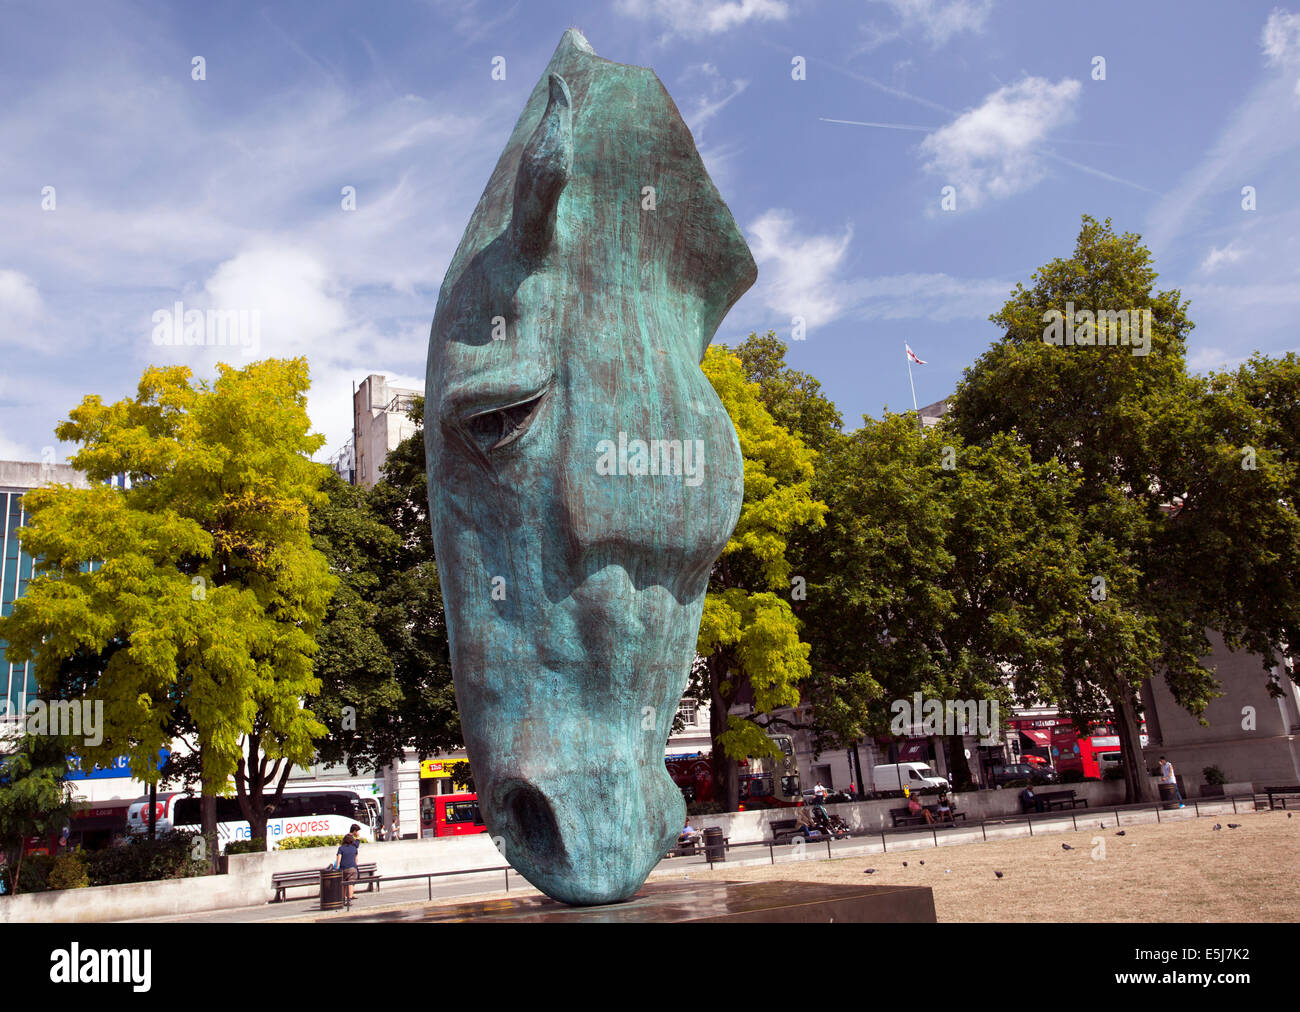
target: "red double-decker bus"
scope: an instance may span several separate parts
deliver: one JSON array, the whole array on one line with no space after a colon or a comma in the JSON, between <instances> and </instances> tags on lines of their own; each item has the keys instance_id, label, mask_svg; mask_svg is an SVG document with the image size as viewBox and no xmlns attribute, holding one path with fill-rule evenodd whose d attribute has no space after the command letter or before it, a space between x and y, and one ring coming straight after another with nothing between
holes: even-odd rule
<instances>
[{"instance_id":1,"label":"red double-decker bus","mask_svg":"<svg viewBox=\"0 0 1300 1012\"><path fill-rule=\"evenodd\" d=\"M1076 771L1086 778L1101 779L1102 770L1097 758L1099 754L1120 751L1120 739L1109 723L1099 723L1092 726L1088 735L1079 736L1071 724L1061 724L1051 730L1051 751L1057 772ZM1140 736L1140 748L1146 748L1149 743L1148 735L1143 732Z\"/></svg>"}]
</instances>

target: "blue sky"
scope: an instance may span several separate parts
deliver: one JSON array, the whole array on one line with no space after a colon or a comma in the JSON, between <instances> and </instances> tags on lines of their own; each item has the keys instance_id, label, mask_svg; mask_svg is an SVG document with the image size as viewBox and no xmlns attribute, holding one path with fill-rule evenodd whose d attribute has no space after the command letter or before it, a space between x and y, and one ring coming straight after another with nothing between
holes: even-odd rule
<instances>
[{"instance_id":1,"label":"blue sky","mask_svg":"<svg viewBox=\"0 0 1300 1012\"><path fill-rule=\"evenodd\" d=\"M914 369L918 401L937 401L998 334L986 318L1043 261L1070 254L1084 212L1145 235L1164 285L1191 298L1190 365L1199 371L1300 347L1294 322L1300 297L1300 2L1177 0L1071 3L989 0L621 0L603 3L295 0L273 3L5 2L0 29L0 459L37 459L54 444L53 427L85 394L128 397L146 364L180 361L209 377L217 360L248 361L244 350L157 346L152 314L181 300L186 308L256 308L261 319L259 355L307 355L312 365L311 417L332 451L348 437L351 383L374 371L419 385L439 283L474 205L530 91L566 27L579 26L601 57L654 68L681 110L759 265L759 281L724 321L717 339L731 343L770 328L789 340L793 316L806 320L806 340L790 343L789 363L818 376L851 425L863 414L910 407L904 340L929 364ZM342 210L342 187L356 187L356 210ZM956 210L941 210L942 187L955 187ZM1255 187L1256 210L1242 209L1242 186ZM793 57L806 61L806 80L792 79ZM496 56L505 57L505 81L491 76ZM1105 80L1093 79L1096 56L1105 57ZM205 80L193 79L194 57L203 57Z\"/></svg>"}]
</instances>

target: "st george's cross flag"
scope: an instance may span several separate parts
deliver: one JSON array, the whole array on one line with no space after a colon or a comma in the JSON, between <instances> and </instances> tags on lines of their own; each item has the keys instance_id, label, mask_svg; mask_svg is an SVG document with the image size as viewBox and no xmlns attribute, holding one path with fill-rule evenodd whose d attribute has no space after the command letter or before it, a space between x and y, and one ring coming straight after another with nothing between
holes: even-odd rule
<instances>
[{"instance_id":1,"label":"st george's cross flag","mask_svg":"<svg viewBox=\"0 0 1300 1012\"><path fill-rule=\"evenodd\" d=\"M920 359L912 350L909 345L905 344L906 353L909 359L917 364L923 365L927 363Z\"/></svg>"}]
</instances>

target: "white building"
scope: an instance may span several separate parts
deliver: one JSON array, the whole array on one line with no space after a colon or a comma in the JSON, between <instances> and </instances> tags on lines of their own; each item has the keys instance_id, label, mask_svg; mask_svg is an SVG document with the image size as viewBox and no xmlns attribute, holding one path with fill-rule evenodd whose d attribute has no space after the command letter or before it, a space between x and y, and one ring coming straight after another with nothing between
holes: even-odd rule
<instances>
[{"instance_id":1,"label":"white building","mask_svg":"<svg viewBox=\"0 0 1300 1012\"><path fill-rule=\"evenodd\" d=\"M423 394L421 390L389 386L384 375L371 374L353 391L353 427L352 450L355 475L352 483L372 487L381 479L383 464L388 454L401 442L415 433L418 426L407 416L414 398ZM346 454L346 448L339 454Z\"/></svg>"}]
</instances>

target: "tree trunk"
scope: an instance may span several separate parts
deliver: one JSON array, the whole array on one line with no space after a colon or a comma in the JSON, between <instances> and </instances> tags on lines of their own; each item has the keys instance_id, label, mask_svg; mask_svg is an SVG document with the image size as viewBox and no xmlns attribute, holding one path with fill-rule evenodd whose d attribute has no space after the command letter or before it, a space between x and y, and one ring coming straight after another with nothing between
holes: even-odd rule
<instances>
[{"instance_id":1,"label":"tree trunk","mask_svg":"<svg viewBox=\"0 0 1300 1012\"><path fill-rule=\"evenodd\" d=\"M246 739L247 755L242 755L238 761L235 776L237 794L242 812L249 825L251 841L262 840L263 850L269 849L266 834L268 816L264 796L264 767L260 753L260 736L251 733Z\"/></svg>"},{"instance_id":2,"label":"tree trunk","mask_svg":"<svg viewBox=\"0 0 1300 1012\"><path fill-rule=\"evenodd\" d=\"M1140 745L1140 729L1132 689L1127 680L1121 676L1120 687L1114 707L1114 713L1121 750L1126 786L1125 803L1149 802L1155 799L1144 762Z\"/></svg>"},{"instance_id":3,"label":"tree trunk","mask_svg":"<svg viewBox=\"0 0 1300 1012\"><path fill-rule=\"evenodd\" d=\"M207 858L211 875L219 871L220 846L217 829L217 798L211 787L203 784L200 802L201 832L207 851Z\"/></svg>"},{"instance_id":4,"label":"tree trunk","mask_svg":"<svg viewBox=\"0 0 1300 1012\"><path fill-rule=\"evenodd\" d=\"M710 696L710 732L712 745L713 773L713 793L715 802L722 804L725 811L736 811L739 805L737 768L735 760L728 757L719 742L719 736L727 730L729 702L724 699L719 685L727 676L727 659L724 653L716 652L709 658L708 665Z\"/></svg>"},{"instance_id":5,"label":"tree trunk","mask_svg":"<svg viewBox=\"0 0 1300 1012\"><path fill-rule=\"evenodd\" d=\"M973 783L970 771L969 763L965 755L964 736L958 734L947 737L948 761L949 777L952 783L954 791L966 791L972 788Z\"/></svg>"}]
</instances>

